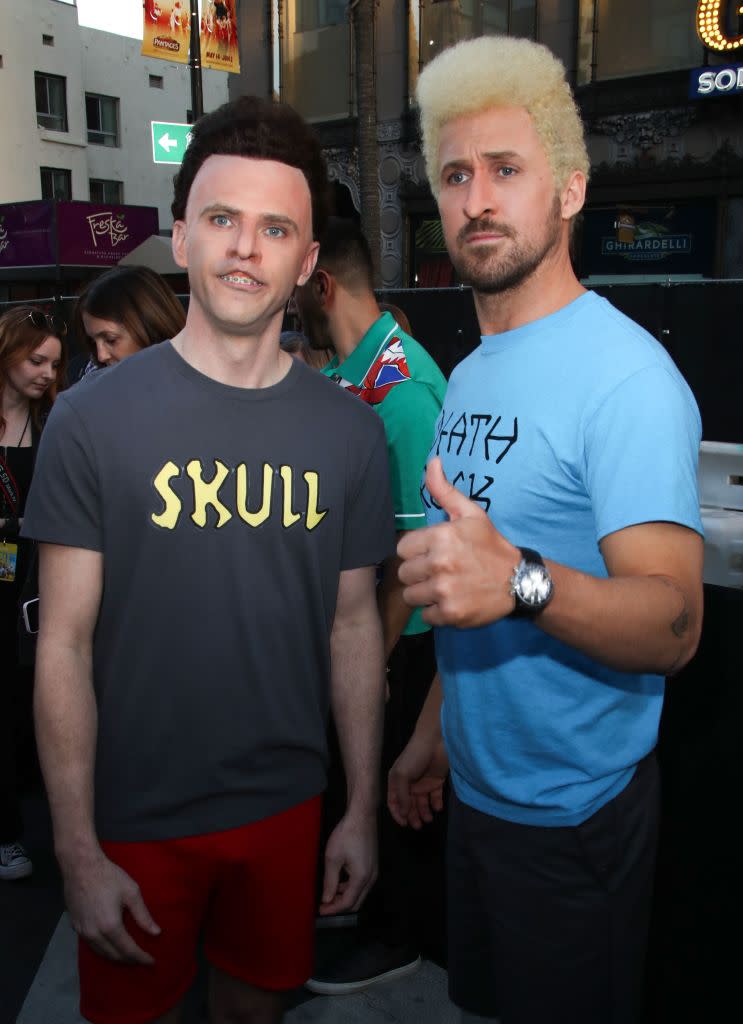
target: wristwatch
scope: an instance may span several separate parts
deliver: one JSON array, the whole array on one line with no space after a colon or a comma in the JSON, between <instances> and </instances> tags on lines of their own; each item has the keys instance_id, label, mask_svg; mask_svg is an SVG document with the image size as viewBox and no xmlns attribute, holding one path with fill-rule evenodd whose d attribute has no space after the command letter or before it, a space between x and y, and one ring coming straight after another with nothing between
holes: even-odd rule
<instances>
[{"instance_id":1,"label":"wristwatch","mask_svg":"<svg viewBox=\"0 0 743 1024\"><path fill-rule=\"evenodd\" d=\"M512 616L534 618L544 609L553 596L554 586L550 573L538 552L528 548L520 547L522 559L516 567L510 580L510 593L515 599L515 606L511 614Z\"/></svg>"}]
</instances>

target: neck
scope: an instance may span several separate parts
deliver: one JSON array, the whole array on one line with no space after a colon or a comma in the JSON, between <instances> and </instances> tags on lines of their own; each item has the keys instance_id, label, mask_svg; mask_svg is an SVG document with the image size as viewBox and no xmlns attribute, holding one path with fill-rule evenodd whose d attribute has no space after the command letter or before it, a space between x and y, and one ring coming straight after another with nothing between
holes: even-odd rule
<instances>
[{"instance_id":1,"label":"neck","mask_svg":"<svg viewBox=\"0 0 743 1024\"><path fill-rule=\"evenodd\" d=\"M10 419L21 419L25 420L30 411L30 400L25 396L6 384L1 396L2 400L1 405L3 417L6 421Z\"/></svg>"},{"instance_id":2,"label":"neck","mask_svg":"<svg viewBox=\"0 0 743 1024\"><path fill-rule=\"evenodd\" d=\"M488 294L474 291L474 298L481 334L486 335L502 333L546 317L567 305L586 291L575 276L567 249L548 255L532 274L515 288L500 293Z\"/></svg>"},{"instance_id":3,"label":"neck","mask_svg":"<svg viewBox=\"0 0 743 1024\"><path fill-rule=\"evenodd\" d=\"M218 382L235 387L254 389L267 388L277 383L291 370L292 358L280 350L279 339L283 311L277 312L261 329L250 335L234 335L220 329L204 316L196 302L191 302L185 327L172 341L173 346L183 359L202 374Z\"/></svg>"},{"instance_id":4,"label":"neck","mask_svg":"<svg viewBox=\"0 0 743 1024\"><path fill-rule=\"evenodd\" d=\"M382 314L373 294L355 297L345 292L330 318L330 335L341 363L348 358L358 346L364 336Z\"/></svg>"}]
</instances>

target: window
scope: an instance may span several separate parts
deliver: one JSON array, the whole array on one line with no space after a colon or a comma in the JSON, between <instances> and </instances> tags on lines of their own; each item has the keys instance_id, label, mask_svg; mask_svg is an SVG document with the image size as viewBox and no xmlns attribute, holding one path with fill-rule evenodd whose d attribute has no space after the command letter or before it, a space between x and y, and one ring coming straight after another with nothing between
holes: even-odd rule
<instances>
[{"instance_id":1,"label":"window","mask_svg":"<svg viewBox=\"0 0 743 1024\"><path fill-rule=\"evenodd\" d=\"M119 145L118 118L118 112L119 102L117 98L92 94L86 94L87 139L89 143L114 147Z\"/></svg>"},{"instance_id":2,"label":"window","mask_svg":"<svg viewBox=\"0 0 743 1024\"><path fill-rule=\"evenodd\" d=\"M347 5L346 0L297 0L296 9L297 31L309 31L341 24L347 20Z\"/></svg>"},{"instance_id":3,"label":"window","mask_svg":"<svg viewBox=\"0 0 743 1024\"><path fill-rule=\"evenodd\" d=\"M52 199L71 200L72 196L71 179L71 171L67 169L40 167L41 179L41 190L43 199Z\"/></svg>"},{"instance_id":4,"label":"window","mask_svg":"<svg viewBox=\"0 0 743 1024\"><path fill-rule=\"evenodd\" d=\"M113 180L99 179L89 179L90 197L90 201L103 204L119 205L123 203L123 189L122 182Z\"/></svg>"},{"instance_id":5,"label":"window","mask_svg":"<svg viewBox=\"0 0 743 1024\"><path fill-rule=\"evenodd\" d=\"M54 131L67 132L66 80L64 77L35 71L36 114L38 126Z\"/></svg>"},{"instance_id":6,"label":"window","mask_svg":"<svg viewBox=\"0 0 743 1024\"><path fill-rule=\"evenodd\" d=\"M48 46L54 46L54 36L46 34L42 34L42 39L43 45Z\"/></svg>"},{"instance_id":7,"label":"window","mask_svg":"<svg viewBox=\"0 0 743 1024\"><path fill-rule=\"evenodd\" d=\"M492 34L507 34L535 39L537 0L429 0L425 5L421 3L419 19L420 62L425 64L447 47L461 40Z\"/></svg>"},{"instance_id":8,"label":"window","mask_svg":"<svg viewBox=\"0 0 743 1024\"><path fill-rule=\"evenodd\" d=\"M689 68L704 63L704 50L696 34L693 4L685 0L625 0L621 5L607 0L595 0L597 30L594 37L594 3L582 0L580 7L579 56L579 83L590 81L593 73L598 80Z\"/></svg>"},{"instance_id":9,"label":"window","mask_svg":"<svg viewBox=\"0 0 743 1024\"><path fill-rule=\"evenodd\" d=\"M163 89L163 76L159 75L149 74L149 86L152 88L156 88Z\"/></svg>"}]
</instances>

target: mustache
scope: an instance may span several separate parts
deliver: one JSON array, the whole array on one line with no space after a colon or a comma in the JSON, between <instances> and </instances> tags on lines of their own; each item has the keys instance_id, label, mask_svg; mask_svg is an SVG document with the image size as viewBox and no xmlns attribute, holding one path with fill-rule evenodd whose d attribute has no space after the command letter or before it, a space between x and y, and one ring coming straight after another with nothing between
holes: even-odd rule
<instances>
[{"instance_id":1,"label":"mustache","mask_svg":"<svg viewBox=\"0 0 743 1024\"><path fill-rule=\"evenodd\" d=\"M511 238L515 237L513 230L507 225L491 220L481 218L470 222L460 229L457 236L457 241L461 243L467 240L470 236L482 233L488 233L493 232Z\"/></svg>"}]
</instances>

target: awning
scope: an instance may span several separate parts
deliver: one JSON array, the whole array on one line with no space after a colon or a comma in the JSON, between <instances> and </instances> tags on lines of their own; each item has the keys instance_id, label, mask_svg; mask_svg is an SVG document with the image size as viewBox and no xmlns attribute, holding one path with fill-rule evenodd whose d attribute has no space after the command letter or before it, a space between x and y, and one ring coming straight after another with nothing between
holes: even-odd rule
<instances>
[{"instance_id":1,"label":"awning","mask_svg":"<svg viewBox=\"0 0 743 1024\"><path fill-rule=\"evenodd\" d=\"M159 235L152 235L137 246L119 261L119 265L135 265L144 266L162 275L185 274L185 270L177 265L172 255L171 238Z\"/></svg>"}]
</instances>

